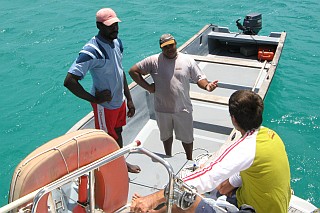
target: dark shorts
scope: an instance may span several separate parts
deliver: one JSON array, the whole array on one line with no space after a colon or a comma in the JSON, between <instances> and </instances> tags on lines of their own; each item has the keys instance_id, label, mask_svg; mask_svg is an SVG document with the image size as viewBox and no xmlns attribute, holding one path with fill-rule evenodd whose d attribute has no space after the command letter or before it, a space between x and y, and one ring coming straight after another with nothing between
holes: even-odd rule
<instances>
[{"instance_id":1,"label":"dark shorts","mask_svg":"<svg viewBox=\"0 0 320 213\"><path fill-rule=\"evenodd\" d=\"M216 212L208 203L204 202L204 201L202 198L201 200L197 207L195 211L197 213L216 213Z\"/></svg>"}]
</instances>

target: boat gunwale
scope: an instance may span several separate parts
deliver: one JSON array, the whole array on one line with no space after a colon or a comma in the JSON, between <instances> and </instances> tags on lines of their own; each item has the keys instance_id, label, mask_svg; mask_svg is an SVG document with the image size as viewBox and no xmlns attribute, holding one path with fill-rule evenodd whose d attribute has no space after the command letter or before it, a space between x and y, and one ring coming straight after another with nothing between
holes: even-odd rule
<instances>
[{"instance_id":1,"label":"boat gunwale","mask_svg":"<svg viewBox=\"0 0 320 213\"><path fill-rule=\"evenodd\" d=\"M264 80L258 92L259 95L264 99L266 95L272 81L275 74L278 63L279 63L281 54L284 47L284 43L286 38L286 32L282 32L280 37L279 42L277 46L273 60L272 60L270 68L268 70L268 74L266 78Z\"/></svg>"}]
</instances>

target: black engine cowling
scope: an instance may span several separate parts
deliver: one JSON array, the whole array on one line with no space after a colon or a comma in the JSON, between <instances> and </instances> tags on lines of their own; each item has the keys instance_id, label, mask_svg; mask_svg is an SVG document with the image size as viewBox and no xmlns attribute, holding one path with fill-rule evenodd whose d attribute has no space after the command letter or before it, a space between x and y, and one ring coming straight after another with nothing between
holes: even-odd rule
<instances>
[{"instance_id":1,"label":"black engine cowling","mask_svg":"<svg viewBox=\"0 0 320 213\"><path fill-rule=\"evenodd\" d=\"M239 24L240 19L239 18L236 22L238 29L243 31L243 34L252 35L257 35L258 33L262 28L262 14L260 13L252 13L247 15L246 16L243 22L243 26L240 22Z\"/></svg>"}]
</instances>

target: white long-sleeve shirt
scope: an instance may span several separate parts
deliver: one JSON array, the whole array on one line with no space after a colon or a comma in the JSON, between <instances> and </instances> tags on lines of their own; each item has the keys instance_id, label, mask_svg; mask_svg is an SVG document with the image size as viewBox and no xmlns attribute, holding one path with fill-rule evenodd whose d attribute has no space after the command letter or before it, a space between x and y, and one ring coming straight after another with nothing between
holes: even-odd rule
<instances>
[{"instance_id":1,"label":"white long-sleeve shirt","mask_svg":"<svg viewBox=\"0 0 320 213\"><path fill-rule=\"evenodd\" d=\"M211 191L217 187L222 182L230 177L229 181L232 186L239 187L241 184L241 178L239 174L241 170L242 171L250 167L253 162L255 157L256 143L256 137L259 130L253 130L247 132L244 136L234 143L227 148L226 148L224 152L215 158L215 160L211 162L201 169L183 178L184 181L189 185L196 187L199 193L203 193Z\"/></svg>"}]
</instances>

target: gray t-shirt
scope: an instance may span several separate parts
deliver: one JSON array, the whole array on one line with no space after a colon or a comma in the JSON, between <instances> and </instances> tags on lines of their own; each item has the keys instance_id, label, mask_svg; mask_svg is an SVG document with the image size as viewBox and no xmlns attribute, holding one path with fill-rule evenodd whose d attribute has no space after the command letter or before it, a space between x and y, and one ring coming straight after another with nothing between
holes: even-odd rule
<instances>
[{"instance_id":1,"label":"gray t-shirt","mask_svg":"<svg viewBox=\"0 0 320 213\"><path fill-rule=\"evenodd\" d=\"M142 69L143 74L151 74L155 84L155 111L159 112L172 113L184 111L192 112L192 106L189 93L190 89L190 80L196 83L200 80L205 79L206 77L195 61L187 55L182 53L178 53L177 57L173 59L169 59L165 57L162 53L150 56L141 61L136 64L141 71Z\"/></svg>"}]
</instances>

